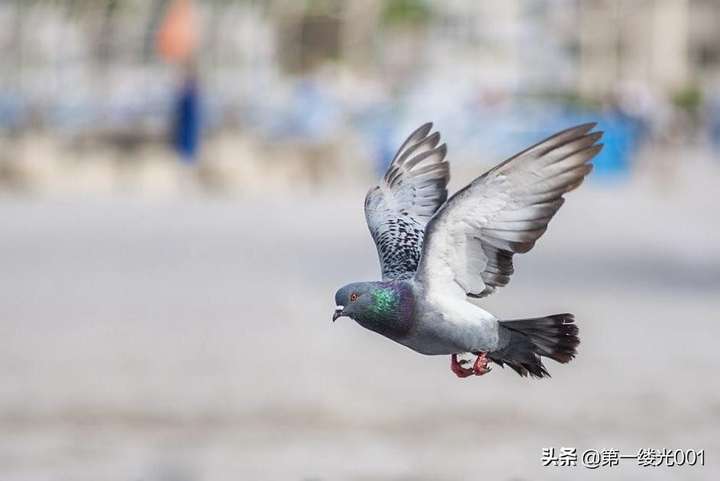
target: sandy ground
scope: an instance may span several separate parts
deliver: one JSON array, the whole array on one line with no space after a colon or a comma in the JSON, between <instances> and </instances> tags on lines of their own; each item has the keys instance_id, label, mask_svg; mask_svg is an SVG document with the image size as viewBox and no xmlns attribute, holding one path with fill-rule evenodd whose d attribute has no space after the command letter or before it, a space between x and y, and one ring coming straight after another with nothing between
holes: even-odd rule
<instances>
[{"instance_id":1,"label":"sandy ground","mask_svg":"<svg viewBox=\"0 0 720 481\"><path fill-rule=\"evenodd\" d=\"M718 168L710 168L675 178L669 190L635 181L612 186L594 182L574 193L533 252L516 259L516 273L510 286L486 301L487 309L507 318L571 311L580 321L582 343L579 357L568 366L549 363L552 379L532 382L498 367L487 377L456 380L445 357L423 357L362 329L347 319L330 324L335 289L348 281L376 278L377 264L361 212L363 187L273 199L192 196L186 199L92 198L2 198L0 209L0 480L47 481L420 480L720 479L720 353L720 217L717 211ZM633 459L598 469L541 466L543 447L617 450L631 455L641 448L706 449L706 467L638 467Z\"/></svg>"}]
</instances>

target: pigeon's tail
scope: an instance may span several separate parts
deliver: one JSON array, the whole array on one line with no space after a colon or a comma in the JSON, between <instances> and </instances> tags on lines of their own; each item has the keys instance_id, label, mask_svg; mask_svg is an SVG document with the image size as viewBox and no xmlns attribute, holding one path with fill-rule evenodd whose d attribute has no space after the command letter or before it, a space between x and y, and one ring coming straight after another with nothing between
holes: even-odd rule
<instances>
[{"instance_id":1,"label":"pigeon's tail","mask_svg":"<svg viewBox=\"0 0 720 481\"><path fill-rule=\"evenodd\" d=\"M510 336L510 342L502 349L487 354L490 359L501 366L506 364L522 376L530 376L540 378L550 376L541 360L541 356L550 358L561 363L567 363L576 356L576 348L579 343L578 330L573 314L565 313L540 318L500 321L500 330L505 329Z\"/></svg>"}]
</instances>

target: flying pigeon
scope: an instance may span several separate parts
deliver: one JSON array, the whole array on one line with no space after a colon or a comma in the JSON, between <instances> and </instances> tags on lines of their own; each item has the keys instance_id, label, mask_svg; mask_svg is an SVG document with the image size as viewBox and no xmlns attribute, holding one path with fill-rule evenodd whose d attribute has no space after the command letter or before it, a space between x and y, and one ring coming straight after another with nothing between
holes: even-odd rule
<instances>
[{"instance_id":1,"label":"flying pigeon","mask_svg":"<svg viewBox=\"0 0 720 481\"><path fill-rule=\"evenodd\" d=\"M517 320L501 320L483 309L475 301L508 284L514 271L513 254L528 252L547 228L549 222L564 202L563 195L579 186L592 168L591 160L603 147L598 142L603 132L591 132L596 123L583 124L560 132L504 161L470 183L448 199L449 163L445 160L447 149L438 132L431 133L433 123L426 123L413 132L401 145L380 184L370 189L365 199L365 213L368 226L376 245L382 272L382 281L350 283L335 293L336 308L332 320L347 316L363 326L424 355L450 355L451 369L459 378L490 372L489 362L507 365L520 375L540 378L550 376L540 357L566 363L575 357L579 339L574 316L568 313Z\"/></svg>"}]
</instances>

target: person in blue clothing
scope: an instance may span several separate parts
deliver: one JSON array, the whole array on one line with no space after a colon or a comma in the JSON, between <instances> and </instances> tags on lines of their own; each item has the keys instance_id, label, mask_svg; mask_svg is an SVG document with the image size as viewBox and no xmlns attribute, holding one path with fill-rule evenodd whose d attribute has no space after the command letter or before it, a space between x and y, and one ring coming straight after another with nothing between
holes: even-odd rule
<instances>
[{"instance_id":1,"label":"person in blue clothing","mask_svg":"<svg viewBox=\"0 0 720 481\"><path fill-rule=\"evenodd\" d=\"M198 76L195 68L191 66L186 69L184 78L176 95L173 115L172 138L172 143L182 162L192 165L196 164L200 145L201 129L201 103Z\"/></svg>"}]
</instances>

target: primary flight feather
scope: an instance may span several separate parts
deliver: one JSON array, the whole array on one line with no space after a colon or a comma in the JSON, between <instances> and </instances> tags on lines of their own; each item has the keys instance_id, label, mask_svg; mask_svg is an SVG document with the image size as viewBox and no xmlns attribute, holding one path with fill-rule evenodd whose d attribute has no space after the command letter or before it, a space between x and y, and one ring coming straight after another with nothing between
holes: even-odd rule
<instances>
[{"instance_id":1,"label":"primary flight feather","mask_svg":"<svg viewBox=\"0 0 720 481\"><path fill-rule=\"evenodd\" d=\"M564 364L575 356L579 338L573 315L564 314L517 320L500 320L468 299L483 297L508 284L513 271L513 254L528 252L547 228L549 222L564 202L563 195L580 185L592 168L591 160L603 147L598 142L603 132L591 132L596 123L584 124L562 131L506 160L473 181L448 199L449 164L445 159L447 151L438 132L432 133L432 123L427 123L415 130L399 148L380 184L370 189L365 200L365 213L369 230L376 244L382 272L382 281L351 283L339 289L335 295L336 309L332 319L347 315L363 326L423 354L451 356L451 370L460 377L486 374L489 361L509 366L522 376L544 377L549 375L540 357L548 357ZM466 357L470 354L476 357L474 363Z\"/></svg>"}]
</instances>

